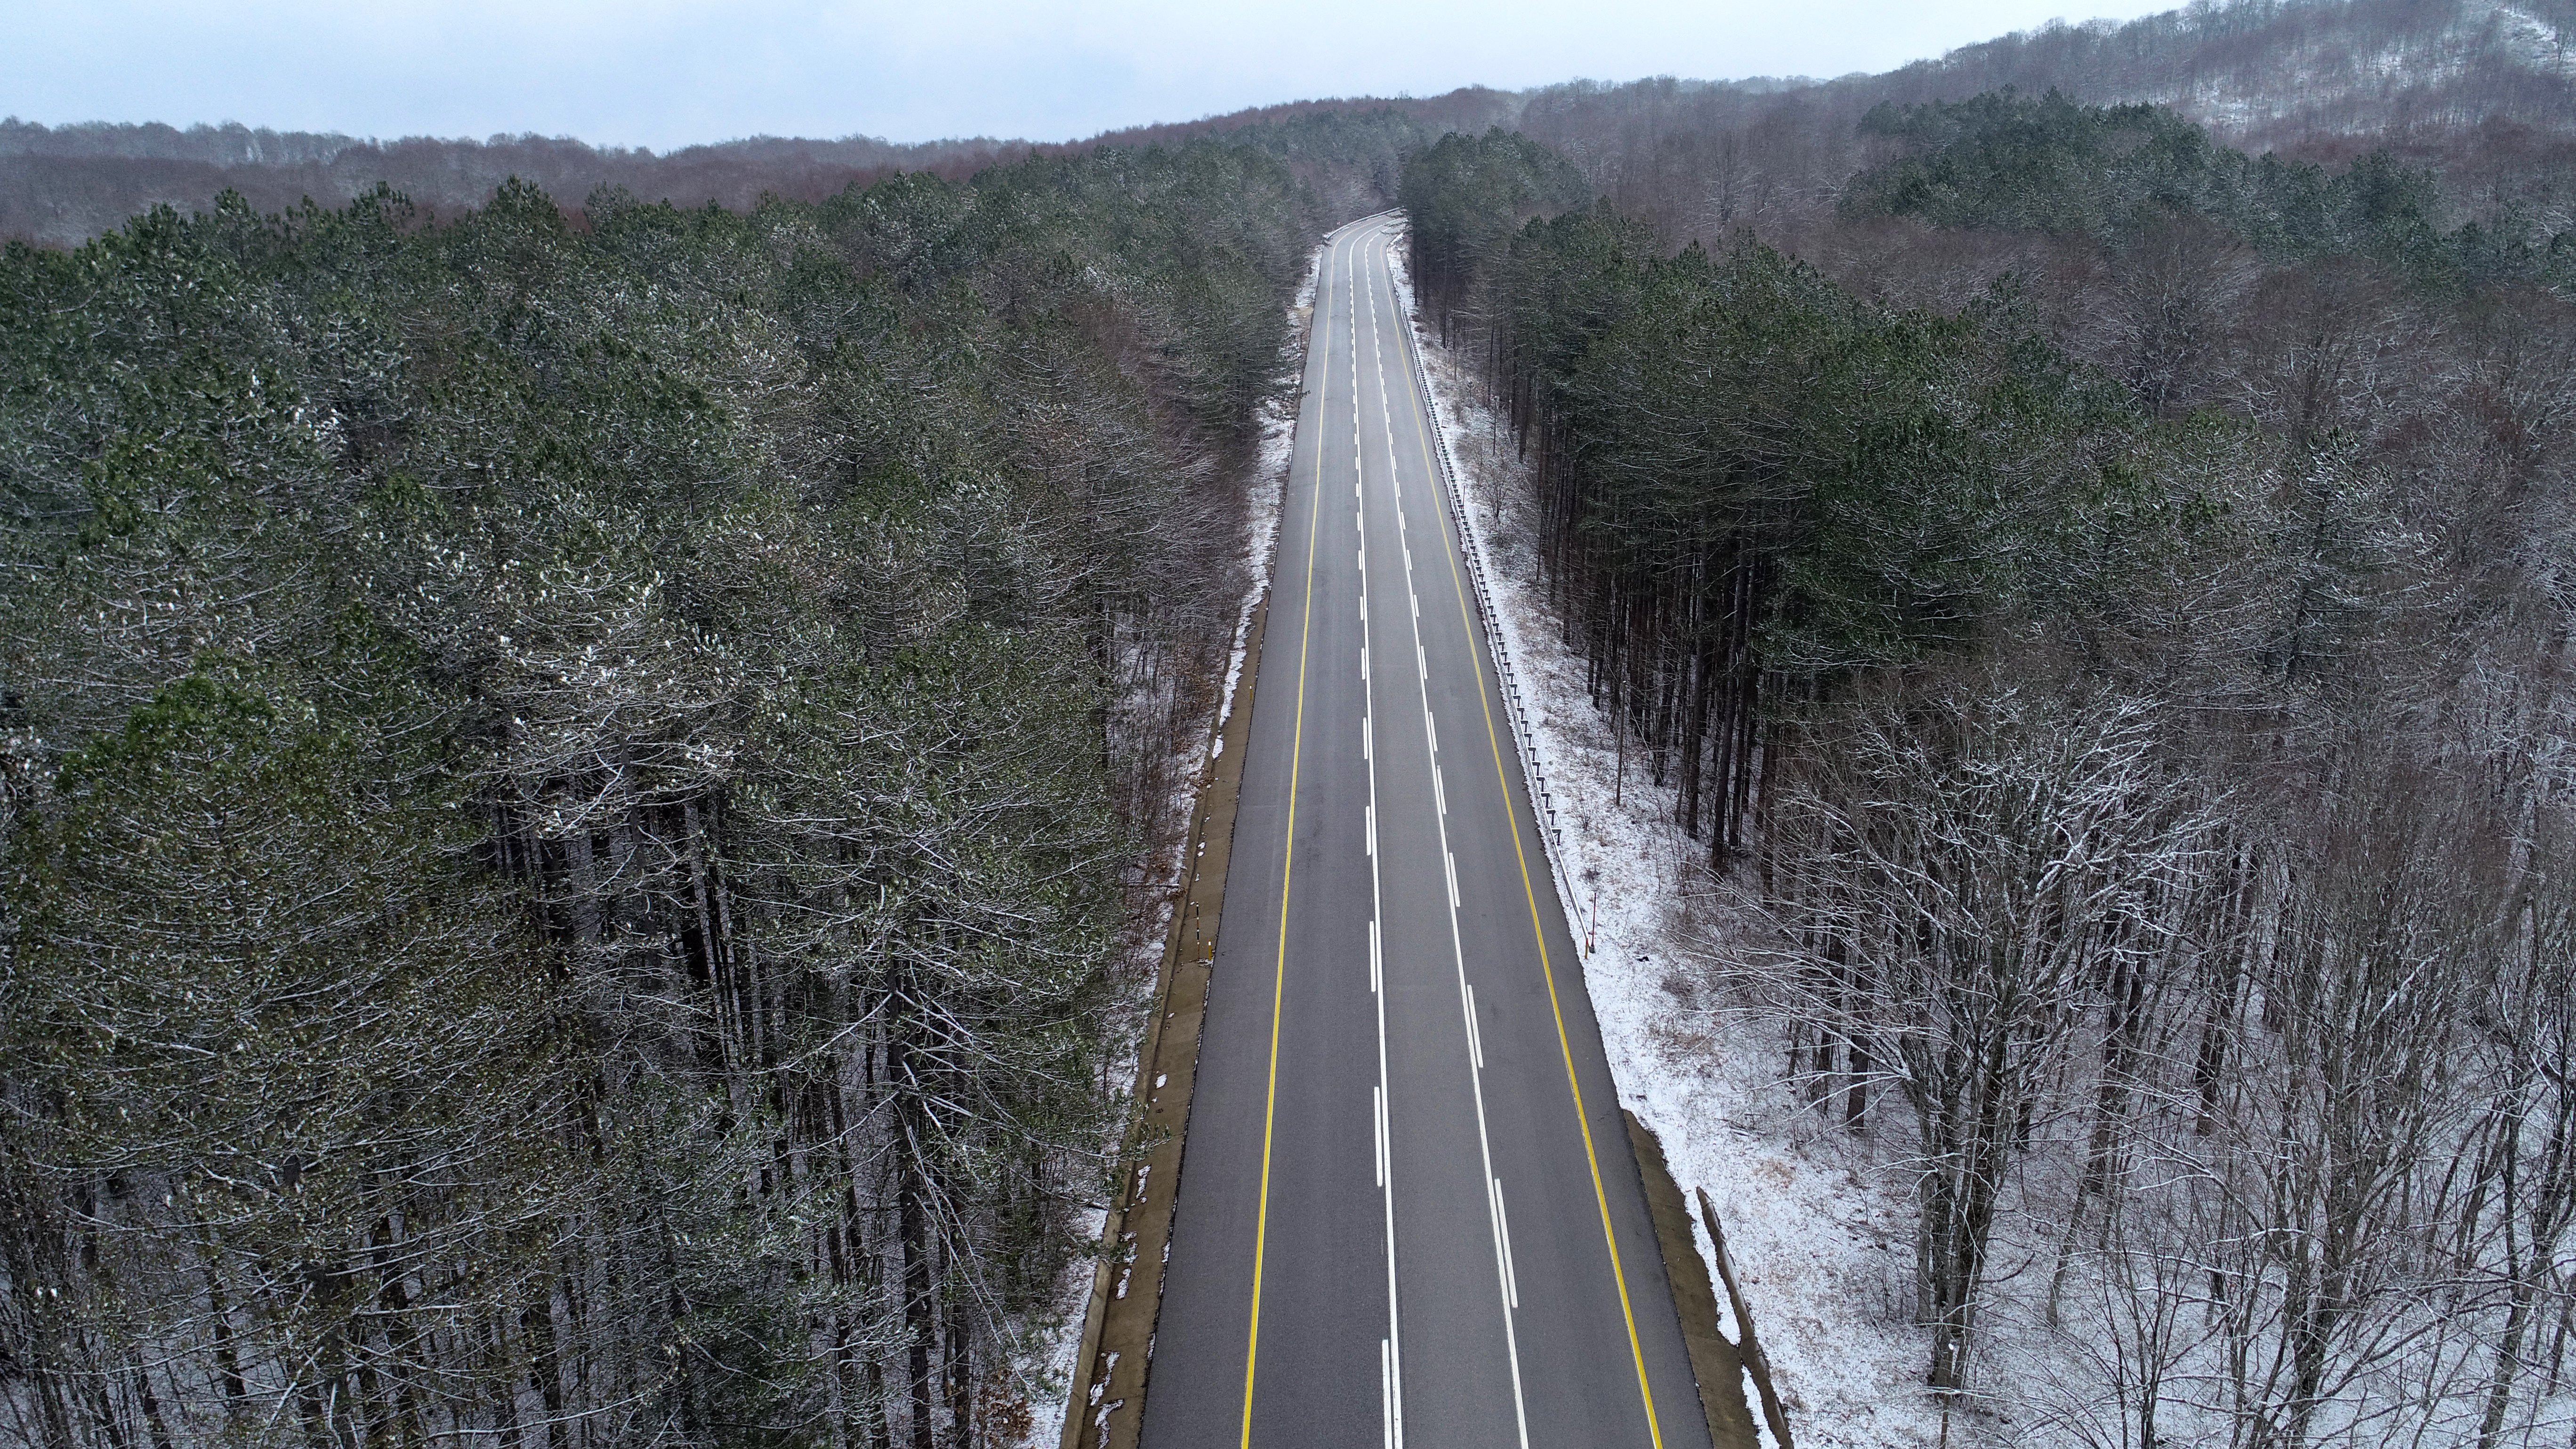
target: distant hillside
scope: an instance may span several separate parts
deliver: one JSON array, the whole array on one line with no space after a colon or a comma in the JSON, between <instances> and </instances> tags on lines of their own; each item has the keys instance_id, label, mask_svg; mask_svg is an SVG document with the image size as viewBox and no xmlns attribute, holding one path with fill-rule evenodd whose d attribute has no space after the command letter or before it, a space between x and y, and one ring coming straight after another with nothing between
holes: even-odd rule
<instances>
[{"instance_id":1,"label":"distant hillside","mask_svg":"<svg viewBox=\"0 0 2576 1449\"><path fill-rule=\"evenodd\" d=\"M1284 157L1339 208L1391 203L1399 150L1446 132L1515 126L1570 156L1604 193L1680 235L1710 235L1743 224L1787 235L1837 201L1844 180L1878 158L1857 122L1875 104L1955 100L1998 89L2170 106L2235 146L2335 162L2381 146L2435 170L2456 202L2479 212L2515 205L2564 227L2576 183L2576 0L2245 0L2192 6L2124 24L2058 25L1988 41L1879 75L1817 80L1576 82L1519 93L1471 87L1436 98L1304 100L1054 144L983 138L903 145L860 136L829 140L757 137L657 154L537 136L382 141L244 127L0 123L0 236L71 245L157 203L202 210L229 187L262 211L351 198L384 181L435 212L480 205L509 176L532 180L567 206L606 186L646 199L745 208L765 193L811 201L904 169L956 177L1032 154L1078 154L1102 145L1168 144L1199 135L1241 132Z\"/></svg>"},{"instance_id":2,"label":"distant hillside","mask_svg":"<svg viewBox=\"0 0 2576 1449\"><path fill-rule=\"evenodd\" d=\"M958 176L1030 154L1029 144L975 138L904 146L866 137L819 140L757 137L663 153L593 146L567 138L496 136L486 141L427 138L375 141L328 133L281 132L244 127L84 124L50 128L10 119L0 123L0 235L58 245L76 243L158 203L202 211L229 188L263 212L283 211L306 199L338 205L385 182L434 212L478 206L511 176L531 181L572 204L603 187L619 187L647 199L746 208L766 192L812 201L903 169Z\"/></svg>"},{"instance_id":3,"label":"distant hillside","mask_svg":"<svg viewBox=\"0 0 2576 1449\"><path fill-rule=\"evenodd\" d=\"M2198 5L2120 25L2057 27L1968 47L1889 75L1890 89L1919 91L1905 100L1945 99L2009 85L2025 90L2059 89L2088 100L2164 103L2252 148L2291 144L2318 131L2387 132L2472 127L2503 119L2557 130L2576 126L2576 2L2529 0L2519 6L2491 0L2254 0L2225 6Z\"/></svg>"},{"instance_id":4,"label":"distant hillside","mask_svg":"<svg viewBox=\"0 0 2576 1449\"><path fill-rule=\"evenodd\" d=\"M1664 78L1614 86L1579 83L1529 93L1514 124L1575 160L1603 194L1671 237L1714 239L1745 225L1794 247L1841 199L1847 181L1897 148L1863 133L1859 120L1877 105L1956 101L2007 88L2035 96L2054 90L2092 104L2143 102L2169 106L2236 148L2334 164L2380 149L2435 174L2449 203L2469 217L2515 210L2552 232L2576 220L2576 0L2527 0L2518 7L2487 0L2244 0L2172 11L2124 24L2057 25L1964 48L1884 74L1814 82L1705 83Z\"/></svg>"},{"instance_id":5,"label":"distant hillside","mask_svg":"<svg viewBox=\"0 0 2576 1449\"><path fill-rule=\"evenodd\" d=\"M229 188L265 214L290 209L307 198L336 206L386 183L434 213L480 206L510 177L530 180L568 207L609 186L646 200L747 209L766 194L813 202L901 171L925 171L953 179L1033 155L1079 155L1106 145L1172 145L1208 133L1245 133L1327 191L1351 191L1335 204L1356 214L1390 202L1403 150L1450 129L1477 130L1513 119L1522 101L1517 94L1472 88L1439 98L1319 100L1286 103L1188 122L1135 127L1068 144L977 138L902 145L864 136L822 140L762 136L659 153L529 135L474 140L415 137L383 142L333 133L284 132L240 126L92 123L51 127L10 119L0 122L0 238L73 245L159 203L200 212Z\"/></svg>"}]
</instances>

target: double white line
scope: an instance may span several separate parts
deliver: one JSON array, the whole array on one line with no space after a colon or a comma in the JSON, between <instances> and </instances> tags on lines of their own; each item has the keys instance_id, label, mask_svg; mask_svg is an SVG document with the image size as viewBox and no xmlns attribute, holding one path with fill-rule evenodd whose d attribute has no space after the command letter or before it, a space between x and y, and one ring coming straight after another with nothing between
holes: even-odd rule
<instances>
[{"instance_id":1,"label":"double white line","mask_svg":"<svg viewBox=\"0 0 2576 1449\"><path fill-rule=\"evenodd\" d=\"M1382 890L1377 842L1377 782L1373 741L1373 684L1370 679L1364 474L1359 419L1357 294L1355 286L1346 290L1351 309L1354 481L1361 632L1361 675L1363 686L1362 742L1370 792L1363 823L1372 884L1372 916L1369 927L1369 982L1375 1006L1380 1081L1373 1093L1376 1179L1382 1195L1385 1219L1388 1329L1381 1345L1382 1421L1387 1449L1400 1449L1404 1442L1401 1345L1396 1264L1395 1196L1392 1177L1389 1075L1381 934ZM1354 245L1350 253L1355 260L1360 248Z\"/></svg>"},{"instance_id":2,"label":"double white line","mask_svg":"<svg viewBox=\"0 0 2576 1449\"><path fill-rule=\"evenodd\" d=\"M1455 861L1446 834L1445 787L1441 780L1436 732L1427 690L1427 658L1420 631L1420 610L1404 516L1377 316L1380 287L1373 279L1366 288L1372 361L1377 374L1387 474L1394 499L1418 684L1422 692L1421 719L1431 769L1442 858L1446 879L1454 962L1469 1050L1468 1055L1501 1310L1510 1365L1519 1445L1527 1449L1529 1439L1516 1333L1517 1288L1501 1184L1494 1173L1481 1079L1484 1065L1473 992L1465 974ZM1377 1117L1379 1177L1385 1193L1388 1246L1389 1335L1382 1348L1388 1445L1402 1445L1401 1366L1396 1329L1396 1292L1383 974L1377 922L1382 916L1375 829L1377 792L1373 740L1373 686L1365 663L1369 656L1364 491L1355 481L1363 506L1359 525L1364 702L1363 745L1369 764L1368 824L1373 895L1371 983L1377 994L1380 1070ZM1362 449L1357 415L1359 391L1355 356L1353 372L1355 474ZM1370 238L1383 260L1386 237L1382 228ZM1359 344L1354 296L1353 347Z\"/></svg>"}]
</instances>

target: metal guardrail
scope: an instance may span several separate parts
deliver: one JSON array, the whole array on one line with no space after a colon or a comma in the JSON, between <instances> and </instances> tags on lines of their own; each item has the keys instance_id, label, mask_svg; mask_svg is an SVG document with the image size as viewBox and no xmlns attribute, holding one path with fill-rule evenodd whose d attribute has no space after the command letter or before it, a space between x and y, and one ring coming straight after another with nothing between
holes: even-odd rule
<instances>
[{"instance_id":1,"label":"metal guardrail","mask_svg":"<svg viewBox=\"0 0 2576 1449\"><path fill-rule=\"evenodd\" d=\"M1487 577L1484 545L1462 496L1457 467L1441 419L1439 400L1424 363L1425 348L1407 308L1408 353L1431 426L1432 438L1445 482L1444 501L1463 544L1477 613L1496 666L1501 695L1550 874L1570 931L1579 924L1586 924L1585 933L1576 937L1578 957L1587 954L1584 942L1592 933L1572 894L1551 785L1535 748L1518 675L1505 634L1499 627Z\"/></svg>"}]
</instances>

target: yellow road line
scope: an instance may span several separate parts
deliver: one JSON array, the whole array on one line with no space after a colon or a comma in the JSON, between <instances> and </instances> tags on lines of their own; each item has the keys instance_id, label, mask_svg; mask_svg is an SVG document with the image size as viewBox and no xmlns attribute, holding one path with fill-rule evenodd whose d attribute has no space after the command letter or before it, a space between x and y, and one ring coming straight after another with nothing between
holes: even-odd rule
<instances>
[{"instance_id":1,"label":"yellow road line","mask_svg":"<svg viewBox=\"0 0 2576 1449\"><path fill-rule=\"evenodd\" d=\"M1595 1148L1586 1113L1519 829L1519 821L1504 769L1478 651L1472 647L1477 633L1469 615L1457 563L1460 546L1444 507L1441 511L1441 529L1449 544L1449 568L1470 650L1487 737L1511 827L1512 841L1569 1086L1578 1121L1652 1442L1659 1449L1663 1442ZM1442 474L1431 455L1419 386L1418 348L1407 316L1401 334L1409 362L1416 361L1415 384L1407 386L1411 420L1435 492L1441 489Z\"/></svg>"},{"instance_id":2,"label":"yellow road line","mask_svg":"<svg viewBox=\"0 0 2576 1449\"><path fill-rule=\"evenodd\" d=\"M1319 435L1316 439L1295 716L1292 738L1292 765L1284 848L1278 953L1275 973L1262 1153L1241 1430L1243 1449L1250 1447L1266 1236L1267 1198L1270 1184L1279 1048L1289 916L1289 891L1293 871L1294 825L1302 744L1302 724L1312 608L1312 582L1320 513L1321 475L1325 444L1321 435L1322 407L1328 398L1330 349L1329 318L1332 253L1339 245L1328 250L1318 308L1324 335L1322 369L1317 390Z\"/></svg>"}]
</instances>

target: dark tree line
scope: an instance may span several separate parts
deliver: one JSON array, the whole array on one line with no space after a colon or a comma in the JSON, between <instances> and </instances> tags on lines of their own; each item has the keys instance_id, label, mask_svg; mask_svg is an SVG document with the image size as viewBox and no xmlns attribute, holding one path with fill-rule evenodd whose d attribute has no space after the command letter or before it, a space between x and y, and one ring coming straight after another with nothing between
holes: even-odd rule
<instances>
[{"instance_id":1,"label":"dark tree line","mask_svg":"<svg viewBox=\"0 0 2576 1449\"><path fill-rule=\"evenodd\" d=\"M1020 1363L1115 1169L1137 929L1187 733L1203 722L1245 581L1230 573L1256 406L1279 386L1289 300L1322 217L1285 163L1244 147L1206 143L1028 160L958 183L922 175L739 214L591 196L581 231L531 186L435 226L385 192L338 210L155 212L75 251L0 255L0 805L0 1412L11 1438L56 1449L213 1444L980 1444L1011 1436L1048 1391Z\"/></svg>"},{"instance_id":2,"label":"dark tree line","mask_svg":"<svg viewBox=\"0 0 2576 1449\"><path fill-rule=\"evenodd\" d=\"M47 127L11 119L0 122L0 238L72 247L156 205L205 210L225 191L239 193L258 211L285 211L308 199L341 206L389 183L427 212L447 215L484 205L505 181L524 180L569 202L608 186L686 206L713 202L740 210L771 194L814 202L904 171L932 171L955 179L1034 152L1028 143L978 139L900 145L865 137L827 139L752 138L663 152L591 145L566 137L496 136L486 140L409 137L390 140L226 126L94 123Z\"/></svg>"},{"instance_id":3,"label":"dark tree line","mask_svg":"<svg viewBox=\"0 0 2576 1449\"><path fill-rule=\"evenodd\" d=\"M1413 242L1427 306L1476 327L1497 394L1531 461L1541 558L1591 666L1594 700L1621 721L1653 781L1674 785L1681 823L1724 865L1748 836L1777 702L1814 698L1858 670L1973 641L2000 599L2027 590L2054 533L2082 526L2110 449L2127 443L2127 400L2065 365L2003 294L1955 317L1872 307L1810 268L1750 241L1716 256L1694 244L1671 256L1650 228L1605 208L1577 210L1511 230L1417 223ZM1530 169L1531 142L1497 133L1477 143L1454 138L1417 159L1406 196L1434 218L1450 207L1504 221L1549 183L1499 184L1492 173Z\"/></svg>"},{"instance_id":4,"label":"dark tree line","mask_svg":"<svg viewBox=\"0 0 2576 1449\"><path fill-rule=\"evenodd\" d=\"M2576 285L2576 225L2555 232L2515 204L2446 228L2447 203L2437 176L2382 149L2365 153L2340 170L2268 154L2257 157L2214 143L2204 129L2154 105L2084 106L2053 90L2036 99L2000 91L1953 104L1875 107L1861 122L1862 133L1898 141L1906 153L1854 178L1842 205L1855 213L1915 216L1940 226L2077 236L2114 246L2171 218L2189 218L2219 229L2269 262L2301 262L2341 256L2367 257L2415 289L2457 294L2520 285Z\"/></svg>"}]
</instances>

